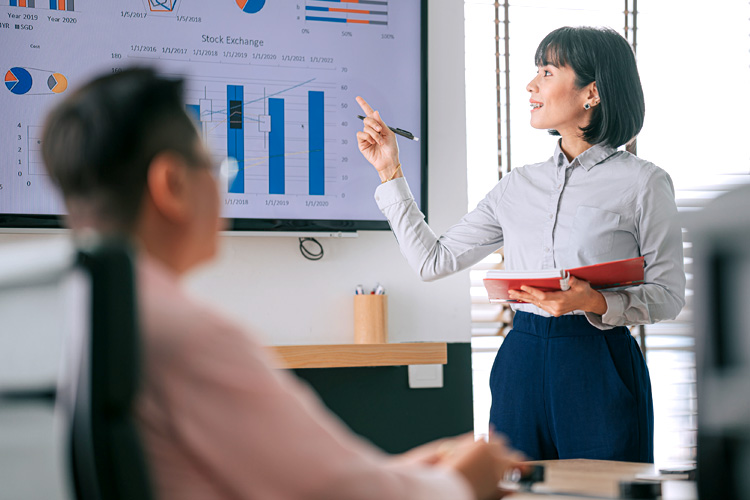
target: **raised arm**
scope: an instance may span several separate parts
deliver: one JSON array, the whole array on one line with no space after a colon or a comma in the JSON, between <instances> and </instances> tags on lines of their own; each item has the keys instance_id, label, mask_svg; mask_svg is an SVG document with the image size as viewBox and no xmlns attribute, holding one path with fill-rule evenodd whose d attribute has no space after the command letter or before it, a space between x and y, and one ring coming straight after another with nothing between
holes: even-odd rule
<instances>
[{"instance_id":1,"label":"raised arm","mask_svg":"<svg viewBox=\"0 0 750 500\"><path fill-rule=\"evenodd\" d=\"M402 253L415 271L426 281L437 279L467 268L501 246L503 242L502 230L495 211L499 199L506 185L502 182L471 212L463 217L460 222L438 237L426 223L402 174L402 169L416 166L400 166L396 135L388 128L378 112L373 110L365 100L358 96L357 101L365 114L364 129L356 134L362 155L378 170L382 183L376 190L375 197L379 207L389 221Z\"/></svg>"},{"instance_id":2,"label":"raised arm","mask_svg":"<svg viewBox=\"0 0 750 500\"><path fill-rule=\"evenodd\" d=\"M363 156L374 166L383 182L402 177L399 158L398 146L396 136L387 126L380 116L379 112L374 110L362 97L356 97L357 101L365 115L363 130L357 133L358 146Z\"/></svg>"}]
</instances>

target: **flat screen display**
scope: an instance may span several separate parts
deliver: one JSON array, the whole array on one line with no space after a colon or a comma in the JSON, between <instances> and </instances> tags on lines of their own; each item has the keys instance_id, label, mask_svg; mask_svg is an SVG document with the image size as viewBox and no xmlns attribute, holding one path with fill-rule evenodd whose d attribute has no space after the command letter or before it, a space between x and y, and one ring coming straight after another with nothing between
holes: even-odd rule
<instances>
[{"instance_id":1,"label":"flat screen display","mask_svg":"<svg viewBox=\"0 0 750 500\"><path fill-rule=\"evenodd\" d=\"M0 72L4 77L0 123L0 227L56 227L65 207L45 172L40 152L42 129L47 112L65 96L94 77L134 66L154 67L164 75L186 78L186 111L193 117L215 161L234 158L225 186L223 215L231 220L233 229L330 230L387 229L387 223L372 198L380 178L358 152L355 132L362 128L355 96L364 96L392 126L410 131L422 141L399 140L402 165L417 202L424 212L425 159L424 3L416 0L0 0Z\"/></svg>"}]
</instances>

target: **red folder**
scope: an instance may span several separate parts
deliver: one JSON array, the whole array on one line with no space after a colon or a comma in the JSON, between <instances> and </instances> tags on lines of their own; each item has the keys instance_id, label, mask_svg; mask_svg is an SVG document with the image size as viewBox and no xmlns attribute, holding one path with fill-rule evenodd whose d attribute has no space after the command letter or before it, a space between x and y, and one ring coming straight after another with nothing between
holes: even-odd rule
<instances>
[{"instance_id":1,"label":"red folder","mask_svg":"<svg viewBox=\"0 0 750 500\"><path fill-rule=\"evenodd\" d=\"M569 277L574 276L579 279L588 281L594 289L600 290L642 284L644 280L644 256L568 269L554 269L538 271L505 271L501 270L489 271L484 280L484 284L491 302L517 302L509 298L508 291L513 290L520 290L522 285L534 287L544 291L559 291L569 289Z\"/></svg>"}]
</instances>

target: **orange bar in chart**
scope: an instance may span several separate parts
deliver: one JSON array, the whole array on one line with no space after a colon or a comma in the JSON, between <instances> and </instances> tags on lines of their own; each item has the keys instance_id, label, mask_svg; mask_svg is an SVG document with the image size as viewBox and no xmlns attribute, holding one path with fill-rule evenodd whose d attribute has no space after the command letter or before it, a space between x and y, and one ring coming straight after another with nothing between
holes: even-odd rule
<instances>
[{"instance_id":1,"label":"orange bar in chart","mask_svg":"<svg viewBox=\"0 0 750 500\"><path fill-rule=\"evenodd\" d=\"M370 12L371 11L367 10L349 9L335 8L329 8L329 12L335 12L350 13L369 14Z\"/></svg>"}]
</instances>

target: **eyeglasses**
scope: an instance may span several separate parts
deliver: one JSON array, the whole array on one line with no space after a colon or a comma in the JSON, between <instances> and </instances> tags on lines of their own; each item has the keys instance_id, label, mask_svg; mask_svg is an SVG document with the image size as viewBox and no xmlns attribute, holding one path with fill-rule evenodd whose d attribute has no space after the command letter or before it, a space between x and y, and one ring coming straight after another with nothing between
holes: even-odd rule
<instances>
[{"instance_id":1,"label":"eyeglasses","mask_svg":"<svg viewBox=\"0 0 750 500\"><path fill-rule=\"evenodd\" d=\"M225 157L218 165L214 172L215 177L220 181L224 181L228 179L236 176L239 171L238 163L235 158L231 157Z\"/></svg>"},{"instance_id":2,"label":"eyeglasses","mask_svg":"<svg viewBox=\"0 0 750 500\"><path fill-rule=\"evenodd\" d=\"M225 157L220 159L213 159L207 160L208 166L213 177L220 182L227 179L238 172L238 165L236 159L229 157Z\"/></svg>"}]
</instances>

